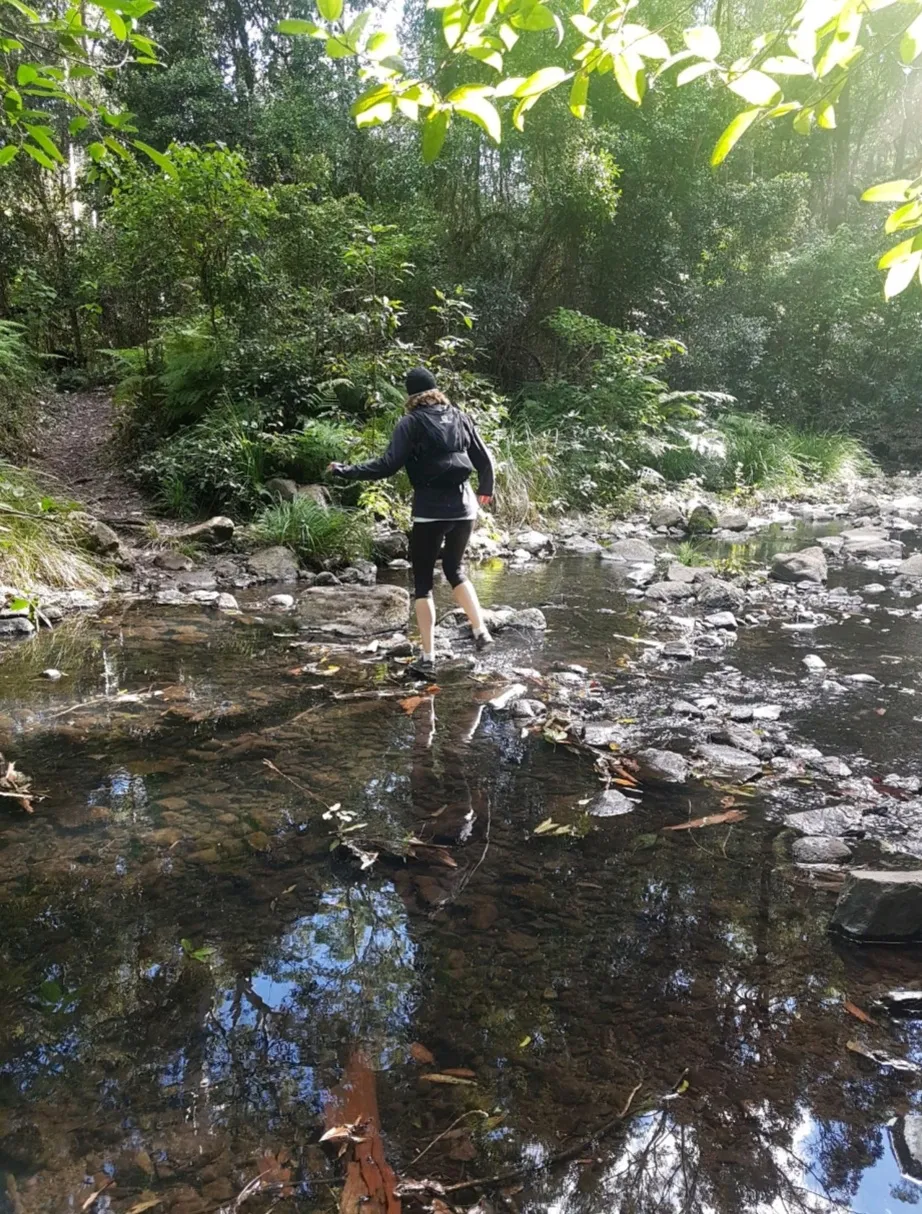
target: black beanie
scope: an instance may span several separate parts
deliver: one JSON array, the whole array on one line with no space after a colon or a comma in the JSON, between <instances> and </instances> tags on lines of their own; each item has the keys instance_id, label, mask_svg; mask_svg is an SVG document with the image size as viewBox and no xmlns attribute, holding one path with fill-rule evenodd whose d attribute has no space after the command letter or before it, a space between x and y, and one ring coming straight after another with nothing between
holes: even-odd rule
<instances>
[{"instance_id":1,"label":"black beanie","mask_svg":"<svg viewBox=\"0 0 922 1214\"><path fill-rule=\"evenodd\" d=\"M433 375L426 368L418 367L409 372L406 377L405 383L408 396L414 396L437 388L437 384Z\"/></svg>"}]
</instances>

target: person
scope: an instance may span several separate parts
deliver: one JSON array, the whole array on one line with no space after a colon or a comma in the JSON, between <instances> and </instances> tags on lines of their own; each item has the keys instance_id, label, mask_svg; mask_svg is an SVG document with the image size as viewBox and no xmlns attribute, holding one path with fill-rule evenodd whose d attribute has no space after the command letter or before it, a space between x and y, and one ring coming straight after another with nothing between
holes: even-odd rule
<instances>
[{"instance_id":1,"label":"person","mask_svg":"<svg viewBox=\"0 0 922 1214\"><path fill-rule=\"evenodd\" d=\"M415 667L426 674L434 668L435 607L432 595L435 565L441 549L443 569L456 603L464 610L471 626L478 650L492 643L475 589L465 575L463 560L478 512L478 504L488 506L494 493L494 464L473 423L438 390L436 380L427 369L419 367L406 375L406 412L396 426L386 451L379 457L358 465L331 464L329 471L346 480L375 480L389 478L405 466L414 490L410 555L413 573L416 617L420 632L422 654ZM474 470L479 480L476 498L469 482Z\"/></svg>"}]
</instances>

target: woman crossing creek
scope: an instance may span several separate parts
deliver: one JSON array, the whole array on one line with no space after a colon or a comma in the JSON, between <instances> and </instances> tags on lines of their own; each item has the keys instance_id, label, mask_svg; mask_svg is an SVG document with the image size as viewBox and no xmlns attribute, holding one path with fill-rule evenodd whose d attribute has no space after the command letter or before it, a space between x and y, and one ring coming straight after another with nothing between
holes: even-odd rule
<instances>
[{"instance_id":1,"label":"woman crossing creek","mask_svg":"<svg viewBox=\"0 0 922 1214\"><path fill-rule=\"evenodd\" d=\"M463 609L471 625L476 646L483 649L492 642L475 589L465 575L463 560L478 513L478 505L488 506L494 493L494 463L473 422L445 397L428 369L416 368L406 376L406 413L397 424L385 453L374 459L357 465L331 464L329 471L346 480L377 480L389 478L405 467L413 488L410 552L414 582L415 612L421 638L421 655L415 668L426 674L434 670L436 610L432 594L436 561L441 553L443 571L450 584L455 602ZM475 497L469 478L476 470L479 489Z\"/></svg>"}]
</instances>

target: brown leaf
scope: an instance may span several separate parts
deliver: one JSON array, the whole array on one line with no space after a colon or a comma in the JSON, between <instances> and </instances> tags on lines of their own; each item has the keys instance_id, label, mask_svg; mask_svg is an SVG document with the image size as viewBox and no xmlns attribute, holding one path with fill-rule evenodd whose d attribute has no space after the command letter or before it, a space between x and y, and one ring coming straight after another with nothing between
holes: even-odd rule
<instances>
[{"instance_id":1,"label":"brown leaf","mask_svg":"<svg viewBox=\"0 0 922 1214\"><path fill-rule=\"evenodd\" d=\"M731 795L721 798L720 802L721 808L726 809L735 808L738 804L735 797Z\"/></svg>"},{"instance_id":2,"label":"brown leaf","mask_svg":"<svg viewBox=\"0 0 922 1214\"><path fill-rule=\"evenodd\" d=\"M128 1209L125 1214L142 1214L142 1212L152 1209L156 1206L160 1205L164 1202L164 1197L151 1196L140 1201Z\"/></svg>"},{"instance_id":3,"label":"brown leaf","mask_svg":"<svg viewBox=\"0 0 922 1214\"><path fill-rule=\"evenodd\" d=\"M433 1065L436 1059L429 1049L419 1042L410 1043L409 1052L414 1061L422 1065Z\"/></svg>"},{"instance_id":4,"label":"brown leaf","mask_svg":"<svg viewBox=\"0 0 922 1214\"><path fill-rule=\"evenodd\" d=\"M873 1025L877 1022L859 1007L853 1003L846 999L844 1002L844 1007L847 1012L863 1023Z\"/></svg>"},{"instance_id":5,"label":"brown leaf","mask_svg":"<svg viewBox=\"0 0 922 1214\"><path fill-rule=\"evenodd\" d=\"M425 697L420 695L415 695L399 701L399 705L408 715L412 715L423 701Z\"/></svg>"},{"instance_id":6,"label":"brown leaf","mask_svg":"<svg viewBox=\"0 0 922 1214\"><path fill-rule=\"evenodd\" d=\"M468 1079L476 1079L476 1073L472 1070L468 1068L443 1068L441 1073L445 1075Z\"/></svg>"},{"instance_id":7,"label":"brown leaf","mask_svg":"<svg viewBox=\"0 0 922 1214\"><path fill-rule=\"evenodd\" d=\"M430 1205L431 1214L454 1214L452 1208L439 1198L434 1198Z\"/></svg>"},{"instance_id":8,"label":"brown leaf","mask_svg":"<svg viewBox=\"0 0 922 1214\"><path fill-rule=\"evenodd\" d=\"M86 1211L92 1206L100 1195L114 1183L112 1180L109 1180L97 1190L92 1193L83 1203L81 1207L81 1211Z\"/></svg>"},{"instance_id":9,"label":"brown leaf","mask_svg":"<svg viewBox=\"0 0 922 1214\"><path fill-rule=\"evenodd\" d=\"M444 1073L433 1073L420 1076L421 1080L430 1083L449 1085L460 1085L471 1086L474 1082L472 1079Z\"/></svg>"},{"instance_id":10,"label":"brown leaf","mask_svg":"<svg viewBox=\"0 0 922 1214\"><path fill-rule=\"evenodd\" d=\"M722 813L709 815L689 821L664 827L663 831L678 831L694 829L727 823L732 823L744 820L747 816L745 811L737 809L731 809Z\"/></svg>"},{"instance_id":11,"label":"brown leaf","mask_svg":"<svg viewBox=\"0 0 922 1214\"><path fill-rule=\"evenodd\" d=\"M361 1142L366 1141L366 1133L369 1127L368 1121L361 1119L355 1122L337 1125L332 1127L323 1134L319 1141L344 1142Z\"/></svg>"},{"instance_id":12,"label":"brown leaf","mask_svg":"<svg viewBox=\"0 0 922 1214\"><path fill-rule=\"evenodd\" d=\"M477 1149L469 1134L464 1134L451 1144L448 1154L449 1158L457 1162L471 1162L477 1157Z\"/></svg>"}]
</instances>

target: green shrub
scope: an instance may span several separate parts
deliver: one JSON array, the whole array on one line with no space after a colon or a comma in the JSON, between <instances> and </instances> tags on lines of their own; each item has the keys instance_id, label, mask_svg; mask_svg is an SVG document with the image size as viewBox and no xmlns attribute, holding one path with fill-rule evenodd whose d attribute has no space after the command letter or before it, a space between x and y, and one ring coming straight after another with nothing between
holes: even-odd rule
<instances>
[{"instance_id":1,"label":"green shrub","mask_svg":"<svg viewBox=\"0 0 922 1214\"><path fill-rule=\"evenodd\" d=\"M9 321L0 320L0 453L12 457L22 454L27 445L32 421L34 394L39 382L39 366L27 345L22 326Z\"/></svg>"},{"instance_id":2,"label":"green shrub","mask_svg":"<svg viewBox=\"0 0 922 1214\"><path fill-rule=\"evenodd\" d=\"M329 463L338 460L343 460L356 441L356 431L343 423L320 419L306 421L300 431L275 434L269 445L269 459L272 466L272 474L290 477L301 483L316 483L322 480Z\"/></svg>"},{"instance_id":3,"label":"green shrub","mask_svg":"<svg viewBox=\"0 0 922 1214\"><path fill-rule=\"evenodd\" d=\"M300 496L289 502L280 502L264 509L252 527L253 538L261 543L291 547L303 561L316 563L329 560L352 561L369 555L371 551L371 533L368 518L362 512L322 506L309 497Z\"/></svg>"}]
</instances>

